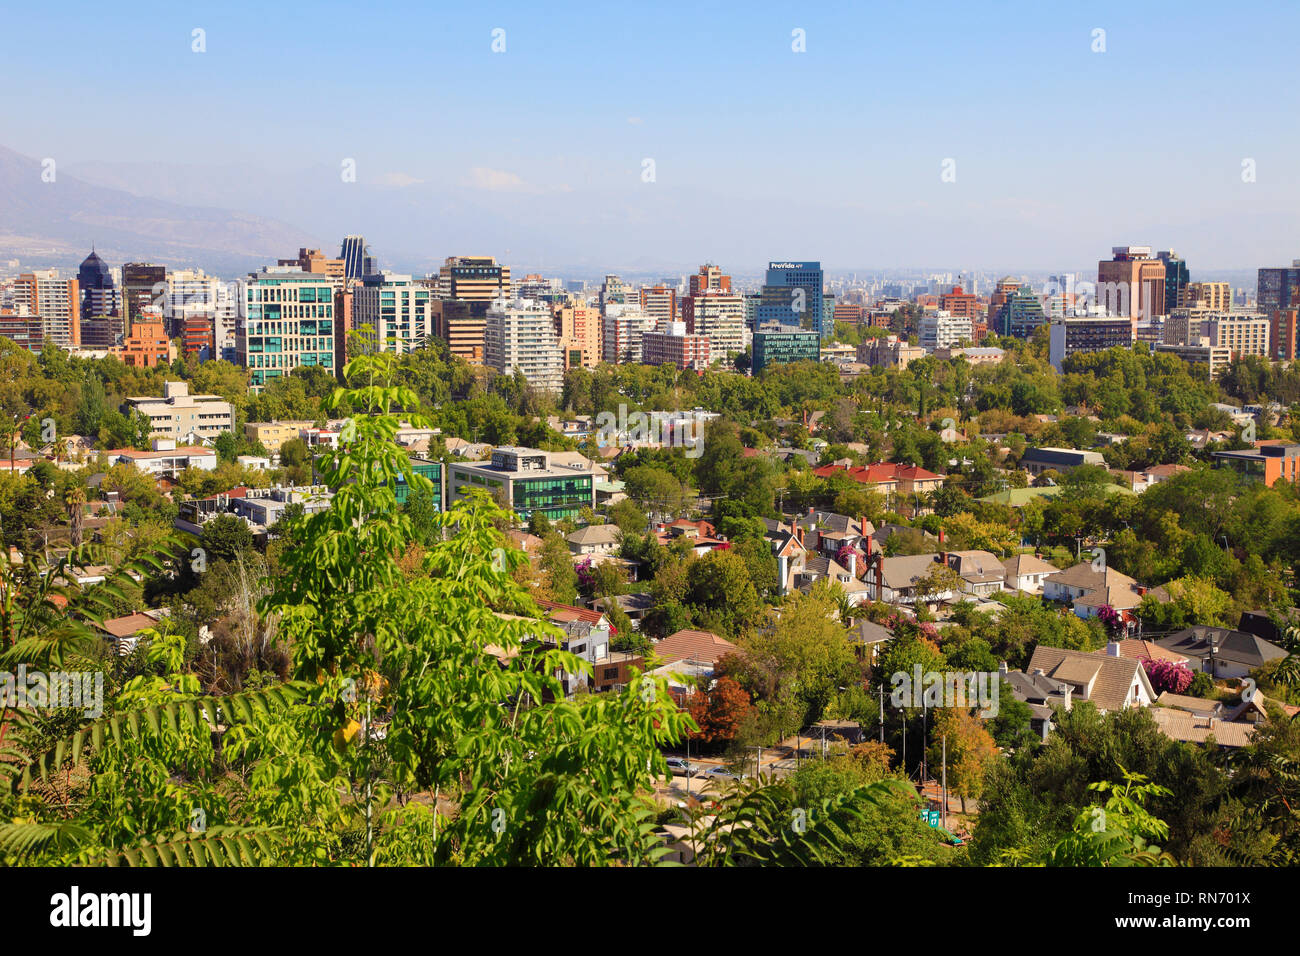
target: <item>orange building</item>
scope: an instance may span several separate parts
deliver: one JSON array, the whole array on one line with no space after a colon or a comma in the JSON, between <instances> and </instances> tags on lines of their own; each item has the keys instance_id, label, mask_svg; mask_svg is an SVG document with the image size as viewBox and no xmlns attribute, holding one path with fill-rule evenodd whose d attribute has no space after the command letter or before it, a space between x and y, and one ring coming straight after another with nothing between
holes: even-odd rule
<instances>
[{"instance_id":1,"label":"orange building","mask_svg":"<svg viewBox=\"0 0 1300 956\"><path fill-rule=\"evenodd\" d=\"M147 316L133 323L130 331L124 338L122 347L114 351L124 363L137 368L154 367L160 364L167 364L170 360L170 345L162 320Z\"/></svg>"},{"instance_id":2,"label":"orange building","mask_svg":"<svg viewBox=\"0 0 1300 956\"><path fill-rule=\"evenodd\" d=\"M940 308L948 312L952 317L976 319L978 314L977 296L964 292L961 286L955 286L952 291L940 297Z\"/></svg>"},{"instance_id":3,"label":"orange building","mask_svg":"<svg viewBox=\"0 0 1300 956\"><path fill-rule=\"evenodd\" d=\"M565 370L578 367L593 368L599 363L602 339L600 314L598 308L583 306L564 306L554 308L554 322L557 339L564 356Z\"/></svg>"}]
</instances>

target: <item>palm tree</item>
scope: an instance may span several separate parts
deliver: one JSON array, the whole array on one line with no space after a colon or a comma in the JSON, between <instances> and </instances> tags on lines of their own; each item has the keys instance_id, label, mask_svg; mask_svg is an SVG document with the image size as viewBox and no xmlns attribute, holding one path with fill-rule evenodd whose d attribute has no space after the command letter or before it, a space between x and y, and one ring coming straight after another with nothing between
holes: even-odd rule
<instances>
[{"instance_id":1,"label":"palm tree","mask_svg":"<svg viewBox=\"0 0 1300 956\"><path fill-rule=\"evenodd\" d=\"M64 502L69 515L71 544L74 548L82 545L84 510L84 505L86 501L86 493L83 487L78 486L69 489L65 495Z\"/></svg>"}]
</instances>

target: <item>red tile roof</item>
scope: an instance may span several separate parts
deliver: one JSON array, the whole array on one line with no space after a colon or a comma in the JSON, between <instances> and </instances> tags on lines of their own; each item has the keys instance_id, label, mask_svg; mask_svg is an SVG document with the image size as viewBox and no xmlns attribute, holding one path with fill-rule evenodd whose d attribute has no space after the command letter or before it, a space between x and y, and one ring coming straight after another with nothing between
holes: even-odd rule
<instances>
[{"instance_id":1,"label":"red tile roof","mask_svg":"<svg viewBox=\"0 0 1300 956\"><path fill-rule=\"evenodd\" d=\"M848 467L833 465L826 465L813 470L814 475L825 478L840 472L845 473L860 483L875 484L901 480L932 480L941 479L939 475L917 466L894 463L877 463L861 467Z\"/></svg>"},{"instance_id":2,"label":"red tile roof","mask_svg":"<svg viewBox=\"0 0 1300 956\"><path fill-rule=\"evenodd\" d=\"M736 645L709 632L686 629L682 629L659 641L654 647L654 653L666 663L687 659L709 663L714 663L727 654L737 650Z\"/></svg>"}]
</instances>

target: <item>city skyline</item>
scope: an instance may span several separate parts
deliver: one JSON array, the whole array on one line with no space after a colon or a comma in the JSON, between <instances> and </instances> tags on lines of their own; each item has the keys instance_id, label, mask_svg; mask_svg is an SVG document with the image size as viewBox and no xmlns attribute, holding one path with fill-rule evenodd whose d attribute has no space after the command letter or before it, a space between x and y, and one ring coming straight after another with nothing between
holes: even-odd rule
<instances>
[{"instance_id":1,"label":"city skyline","mask_svg":"<svg viewBox=\"0 0 1300 956\"><path fill-rule=\"evenodd\" d=\"M1249 18L1189 2L1172 18L1153 20L1117 4L1091 5L1085 14L1014 3L997 17L949 4L866 13L838 8L791 12L765 4L702 26L683 5L656 8L660 23L683 25L672 31L649 29L641 11L539 13L507 3L484 10L425 11L404 3L368 20L327 15L343 7L326 3L303 30L299 12L231 7L180 11L139 3L140 16L95 20L96 44L50 44L68 11L16 10L1 44L0 73L14 89L41 75L41 95L9 101L3 145L39 162L52 158L61 175L149 198L266 217L303 231L303 242L329 247L343 231L371 236L376 255L407 269L464 249L543 271L681 271L705 260L749 266L788 254L820 259L828 271L925 267L946 262L989 271L1081 269L1117 240L1178 248L1195 270L1243 270L1292 261L1289 222L1300 209L1300 186L1287 170L1297 135L1275 121L1297 11L1263 9ZM149 88L147 132L121 118L140 88ZM1223 50L1215 71L1199 69L1200 50ZM1177 119L1152 126L1152 101ZM145 82L159 70L169 77L164 89ZM149 56L119 56L129 46ZM351 160L356 181L342 181Z\"/></svg>"}]
</instances>

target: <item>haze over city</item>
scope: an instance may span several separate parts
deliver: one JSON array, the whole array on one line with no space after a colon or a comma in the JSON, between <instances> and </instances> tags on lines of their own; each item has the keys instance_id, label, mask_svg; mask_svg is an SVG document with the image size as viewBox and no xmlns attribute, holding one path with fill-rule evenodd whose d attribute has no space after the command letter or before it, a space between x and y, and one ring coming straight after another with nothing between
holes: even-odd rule
<instances>
[{"instance_id":1,"label":"haze over city","mask_svg":"<svg viewBox=\"0 0 1300 956\"><path fill-rule=\"evenodd\" d=\"M1298 131L1286 118L1297 9L1186 3L1161 18L1119 2L1062 8L1015 2L992 11L955 3L862 8L843 3L798 10L761 2L736 11L679 3L616 10L578 3L561 14L519 3L439 8L404 2L361 14L348 4L325 2L305 22L299 12L245 3L200 5L132 4L129 18L86 3L11 10L0 43L0 78L9 91L0 145L37 162L54 159L59 175L149 198L277 221L307 245L330 247L345 233L364 233L392 266L419 272L465 249L493 255L529 270L687 272L704 260L755 273L773 256L818 256L828 269L1084 270L1117 241L1174 247L1201 270L1234 270L1290 262L1300 195L1294 170ZM95 37L90 44L62 43L69 16ZM6 178L0 196L15 197L23 179ZM92 219L77 249L97 240ZM355 182L344 181L343 164L355 161ZM15 231L0 206L0 234ZM29 202L55 201L34 189Z\"/></svg>"}]
</instances>

